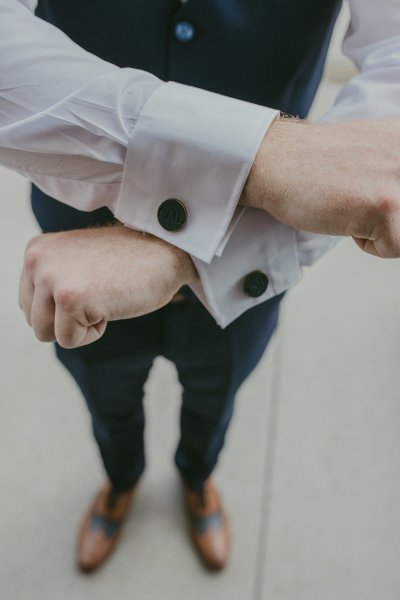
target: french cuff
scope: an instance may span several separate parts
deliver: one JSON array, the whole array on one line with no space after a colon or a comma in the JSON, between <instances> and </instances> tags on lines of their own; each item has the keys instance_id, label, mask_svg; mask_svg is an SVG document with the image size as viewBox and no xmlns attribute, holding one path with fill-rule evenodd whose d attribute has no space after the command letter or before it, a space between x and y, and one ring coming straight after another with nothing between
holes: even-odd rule
<instances>
[{"instance_id":1,"label":"french cuff","mask_svg":"<svg viewBox=\"0 0 400 600\"><path fill-rule=\"evenodd\" d=\"M280 223L266 212L248 207L233 232L221 256L215 257L209 265L195 257L193 260L199 274L199 282L191 286L192 290L210 312L221 327L225 327L247 310L290 288L301 278L302 273L298 258L296 234L295 230Z\"/></svg>"},{"instance_id":2,"label":"french cuff","mask_svg":"<svg viewBox=\"0 0 400 600\"><path fill-rule=\"evenodd\" d=\"M185 85L169 82L161 85L153 92L141 110L129 141L121 191L114 212L116 218L128 226L151 233L186 251L206 264L225 246L236 227L230 227L243 188L258 149L269 126L279 113L274 110Z\"/></svg>"},{"instance_id":3,"label":"french cuff","mask_svg":"<svg viewBox=\"0 0 400 600\"><path fill-rule=\"evenodd\" d=\"M297 248L298 255L301 266L310 266L316 262L320 258L335 247L339 243L345 238L341 237L331 236L320 234L311 233L301 230L296 230Z\"/></svg>"}]
</instances>

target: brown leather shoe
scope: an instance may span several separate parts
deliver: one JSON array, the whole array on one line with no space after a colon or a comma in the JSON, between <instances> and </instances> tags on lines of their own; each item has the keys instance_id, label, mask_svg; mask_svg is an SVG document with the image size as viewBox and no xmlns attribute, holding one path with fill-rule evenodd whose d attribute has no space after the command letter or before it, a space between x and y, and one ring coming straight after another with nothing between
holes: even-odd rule
<instances>
[{"instance_id":1,"label":"brown leather shoe","mask_svg":"<svg viewBox=\"0 0 400 600\"><path fill-rule=\"evenodd\" d=\"M224 568L228 559L230 543L230 536L228 520L217 491L210 477L204 484L202 492L199 492L191 488L183 481L183 494L187 511L190 535L195 548L206 567L211 570L220 570Z\"/></svg>"},{"instance_id":2,"label":"brown leather shoe","mask_svg":"<svg viewBox=\"0 0 400 600\"><path fill-rule=\"evenodd\" d=\"M77 564L80 570L86 573L93 571L102 565L115 548L120 538L123 524L130 507L136 486L125 492L118 492L112 488L111 484L107 482L100 491L86 513L81 524L78 536L77 551Z\"/></svg>"}]
</instances>

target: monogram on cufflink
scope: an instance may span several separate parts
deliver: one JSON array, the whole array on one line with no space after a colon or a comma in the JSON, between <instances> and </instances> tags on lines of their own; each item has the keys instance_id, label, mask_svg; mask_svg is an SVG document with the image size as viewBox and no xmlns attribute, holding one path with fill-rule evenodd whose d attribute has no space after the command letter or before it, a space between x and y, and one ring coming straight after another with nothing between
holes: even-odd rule
<instances>
[{"instance_id":1,"label":"monogram on cufflink","mask_svg":"<svg viewBox=\"0 0 400 600\"><path fill-rule=\"evenodd\" d=\"M267 275L261 271L253 271L246 276L243 283L243 289L246 294L251 297L255 298L260 296L267 290L269 282Z\"/></svg>"},{"instance_id":2,"label":"monogram on cufflink","mask_svg":"<svg viewBox=\"0 0 400 600\"><path fill-rule=\"evenodd\" d=\"M165 230L173 232L178 231L184 227L187 221L188 213L184 204L179 200L171 198L166 200L159 206L157 214L159 223Z\"/></svg>"}]
</instances>

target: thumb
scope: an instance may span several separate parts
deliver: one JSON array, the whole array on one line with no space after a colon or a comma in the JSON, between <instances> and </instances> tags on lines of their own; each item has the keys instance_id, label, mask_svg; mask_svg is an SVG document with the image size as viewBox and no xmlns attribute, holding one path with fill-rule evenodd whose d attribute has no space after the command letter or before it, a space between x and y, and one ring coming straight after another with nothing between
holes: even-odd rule
<instances>
[{"instance_id":1,"label":"thumb","mask_svg":"<svg viewBox=\"0 0 400 600\"><path fill-rule=\"evenodd\" d=\"M360 249L367 253L376 257L381 257L381 256L377 249L375 245L375 242L371 240L362 238L358 238L353 236L354 241Z\"/></svg>"},{"instance_id":2,"label":"thumb","mask_svg":"<svg viewBox=\"0 0 400 600\"><path fill-rule=\"evenodd\" d=\"M80 347L94 342L101 338L105 331L107 326L107 321L101 320L96 323L83 323L77 320L76 315L72 314L59 305L56 305L54 330L56 340L61 347L68 349Z\"/></svg>"}]
</instances>

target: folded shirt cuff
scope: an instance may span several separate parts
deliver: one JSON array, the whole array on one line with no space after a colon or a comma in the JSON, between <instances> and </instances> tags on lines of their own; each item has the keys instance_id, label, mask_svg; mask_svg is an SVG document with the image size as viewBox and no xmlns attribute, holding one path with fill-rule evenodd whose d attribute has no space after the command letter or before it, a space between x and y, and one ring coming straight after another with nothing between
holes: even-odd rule
<instances>
[{"instance_id":1,"label":"folded shirt cuff","mask_svg":"<svg viewBox=\"0 0 400 600\"><path fill-rule=\"evenodd\" d=\"M206 307L221 327L225 327L247 310L290 288L302 277L302 271L298 257L296 231L282 224L264 211L246 208L231 236L221 256L216 256L209 265L198 259L192 258L199 275L199 282L191 286L193 291Z\"/></svg>"},{"instance_id":2,"label":"folded shirt cuff","mask_svg":"<svg viewBox=\"0 0 400 600\"><path fill-rule=\"evenodd\" d=\"M116 218L130 227L151 233L184 250L202 261L209 263L216 254L220 255L241 215L241 208L235 213L241 193L258 149L269 126L279 113L274 110L185 85L169 82L161 85L152 93L144 105L134 126L129 142L121 191L114 213Z\"/></svg>"}]
</instances>

